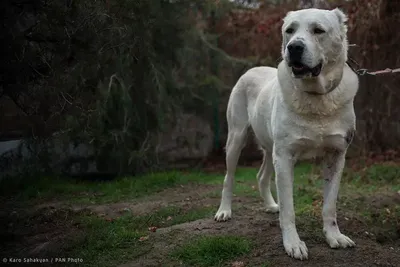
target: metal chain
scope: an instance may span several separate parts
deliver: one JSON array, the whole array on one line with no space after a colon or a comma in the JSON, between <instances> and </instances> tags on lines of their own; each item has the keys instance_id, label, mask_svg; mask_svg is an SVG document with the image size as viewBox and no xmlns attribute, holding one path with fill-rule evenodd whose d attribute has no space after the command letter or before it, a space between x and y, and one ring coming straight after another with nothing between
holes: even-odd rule
<instances>
[{"instance_id":1,"label":"metal chain","mask_svg":"<svg viewBox=\"0 0 400 267\"><path fill-rule=\"evenodd\" d=\"M368 71L369 70L364 68L360 69L355 69L350 63L349 65L350 61L355 64L358 65L353 59L349 58L348 62L347 63L350 68L357 74L361 76L368 75L366 74L371 75L373 76L381 74L394 73L400 72L400 68L393 69L387 68L383 70L380 70L372 72ZM349 44L349 47L358 47L358 45L356 44Z\"/></svg>"}]
</instances>

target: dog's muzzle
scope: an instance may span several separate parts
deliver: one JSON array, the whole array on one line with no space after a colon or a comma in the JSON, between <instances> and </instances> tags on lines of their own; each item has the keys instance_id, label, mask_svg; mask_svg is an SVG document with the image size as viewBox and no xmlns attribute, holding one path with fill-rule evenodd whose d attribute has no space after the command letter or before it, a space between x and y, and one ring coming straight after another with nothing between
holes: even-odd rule
<instances>
[{"instance_id":1,"label":"dog's muzzle","mask_svg":"<svg viewBox=\"0 0 400 267\"><path fill-rule=\"evenodd\" d=\"M317 77L321 72L322 68L322 62L317 65L313 67L308 66L302 63L303 62L302 58L304 53L305 47L304 43L300 41L293 41L292 43L287 46L287 47L289 54L289 59L288 66L292 68L293 75L297 78L301 78L309 74L313 77Z\"/></svg>"},{"instance_id":2,"label":"dog's muzzle","mask_svg":"<svg viewBox=\"0 0 400 267\"><path fill-rule=\"evenodd\" d=\"M301 62L304 52L305 46L303 42L299 41L292 41L287 47L289 54L289 58L291 62Z\"/></svg>"}]
</instances>

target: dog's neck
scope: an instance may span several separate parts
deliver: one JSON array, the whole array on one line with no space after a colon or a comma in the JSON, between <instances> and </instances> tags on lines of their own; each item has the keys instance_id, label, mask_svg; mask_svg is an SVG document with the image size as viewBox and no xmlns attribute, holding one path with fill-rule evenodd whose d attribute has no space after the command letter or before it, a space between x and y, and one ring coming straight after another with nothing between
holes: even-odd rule
<instances>
[{"instance_id":1,"label":"dog's neck","mask_svg":"<svg viewBox=\"0 0 400 267\"><path fill-rule=\"evenodd\" d=\"M336 67L325 70L323 70L319 76L314 78L304 79L296 79L292 78L292 81L295 87L305 92L305 93L318 96L319 95L324 95L328 94L337 88L341 81L343 76L344 63L340 62L339 64L335 64Z\"/></svg>"},{"instance_id":2,"label":"dog's neck","mask_svg":"<svg viewBox=\"0 0 400 267\"><path fill-rule=\"evenodd\" d=\"M321 73L318 77L301 79L293 78L291 70L283 60L278 67L278 78L282 92L282 98L294 112L301 114L311 114L323 116L333 114L337 110L354 98L356 92L358 88L358 77L352 72L353 76L349 78L350 84L345 86L355 87L353 88L344 88L342 81L349 72L344 70L349 67L346 64L345 58L341 58L325 66Z\"/></svg>"}]
</instances>

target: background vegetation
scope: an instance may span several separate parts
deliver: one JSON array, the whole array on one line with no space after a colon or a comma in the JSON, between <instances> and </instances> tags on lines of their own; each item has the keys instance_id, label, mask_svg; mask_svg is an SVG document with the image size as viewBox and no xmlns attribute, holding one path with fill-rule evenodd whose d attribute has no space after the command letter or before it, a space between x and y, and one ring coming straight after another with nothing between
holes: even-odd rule
<instances>
[{"instance_id":1,"label":"background vegetation","mask_svg":"<svg viewBox=\"0 0 400 267\"><path fill-rule=\"evenodd\" d=\"M99 171L115 173L139 173L155 167L161 168L169 161L156 153L158 133L167 131L181 113L191 113L201 117L209 123L214 133L213 151L221 154L226 135L225 110L230 90L237 79L248 68L258 65L276 65L280 57L280 29L282 18L288 10L312 5L328 8L339 6L349 14L349 41L358 45L351 48L350 55L356 68L380 69L399 66L400 59L394 51L399 51L397 24L400 8L396 1L369 0L367 5L362 0L344 1L169 1L163 0L147 1L109 0L87 1L7 0L0 4L4 19L3 29L0 98L1 123L0 138L7 139L23 136L39 144L56 133L63 143L88 144L94 151L91 157L97 164ZM400 136L399 109L396 104L399 98L398 88L400 75L388 75L376 77L360 77L361 85L356 101L358 120L358 131L352 155L380 154L391 149L386 155L395 156ZM43 160L43 168L48 168L47 160Z\"/></svg>"}]
</instances>

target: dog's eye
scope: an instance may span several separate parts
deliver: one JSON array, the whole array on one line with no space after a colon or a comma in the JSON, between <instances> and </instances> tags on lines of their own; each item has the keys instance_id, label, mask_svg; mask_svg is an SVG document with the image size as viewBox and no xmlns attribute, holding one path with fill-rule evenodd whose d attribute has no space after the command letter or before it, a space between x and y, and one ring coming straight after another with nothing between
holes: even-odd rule
<instances>
[{"instance_id":1,"label":"dog's eye","mask_svg":"<svg viewBox=\"0 0 400 267\"><path fill-rule=\"evenodd\" d=\"M321 34L325 33L325 30L324 30L320 28L315 28L314 30L314 34Z\"/></svg>"},{"instance_id":2,"label":"dog's eye","mask_svg":"<svg viewBox=\"0 0 400 267\"><path fill-rule=\"evenodd\" d=\"M288 34L292 34L294 31L294 29L292 28L288 28L288 30L287 28L285 32Z\"/></svg>"}]
</instances>

